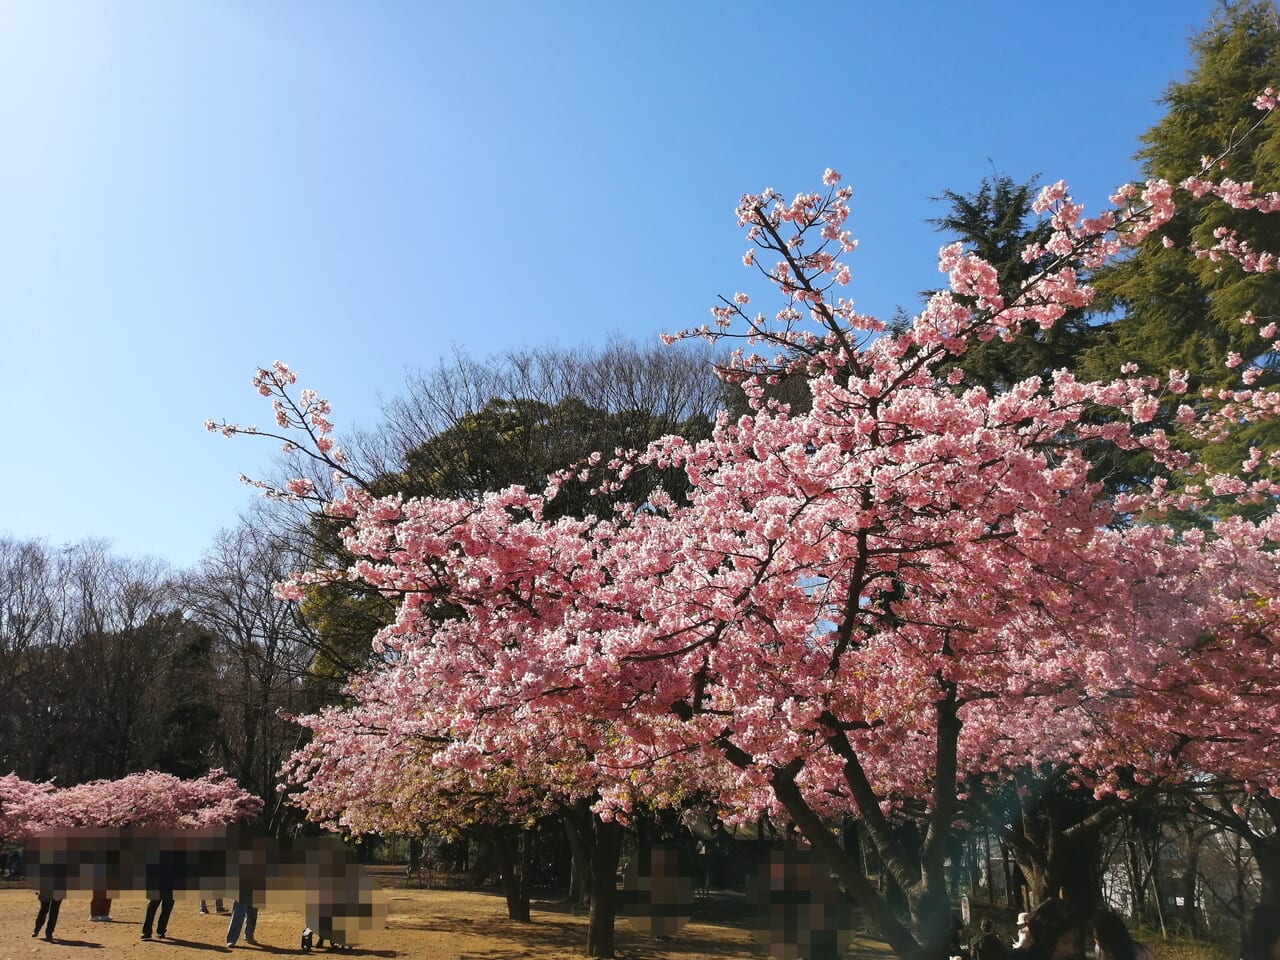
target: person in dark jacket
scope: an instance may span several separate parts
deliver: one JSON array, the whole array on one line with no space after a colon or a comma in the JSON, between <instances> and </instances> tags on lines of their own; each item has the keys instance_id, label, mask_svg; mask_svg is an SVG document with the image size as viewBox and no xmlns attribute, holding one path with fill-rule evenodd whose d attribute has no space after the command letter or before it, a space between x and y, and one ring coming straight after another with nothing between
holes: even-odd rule
<instances>
[{"instance_id":1,"label":"person in dark jacket","mask_svg":"<svg viewBox=\"0 0 1280 960\"><path fill-rule=\"evenodd\" d=\"M237 832L230 835L235 841L229 844L233 879L236 898L233 903L226 935L226 945L234 948L243 930L246 943L257 944L255 939L258 908L255 901L260 901L266 890L267 877L266 850L260 840Z\"/></svg>"},{"instance_id":2,"label":"person in dark jacket","mask_svg":"<svg viewBox=\"0 0 1280 960\"><path fill-rule=\"evenodd\" d=\"M35 841L38 883L36 892L39 900L39 906L32 937L39 936L43 927L45 941L53 941L62 902L66 895L70 870L65 845L56 837L48 841Z\"/></svg>"},{"instance_id":3,"label":"person in dark jacket","mask_svg":"<svg viewBox=\"0 0 1280 960\"><path fill-rule=\"evenodd\" d=\"M970 948L971 957L975 960L1008 960L1009 948L1001 937L994 932L993 922L988 918L984 918L980 924L980 934L972 942Z\"/></svg>"},{"instance_id":4,"label":"person in dark jacket","mask_svg":"<svg viewBox=\"0 0 1280 960\"><path fill-rule=\"evenodd\" d=\"M167 937L167 927L174 904L174 891L184 878L186 862L185 851L162 845L151 861L147 863L146 870L148 901L140 939L152 940L153 924L155 933L161 938Z\"/></svg>"}]
</instances>

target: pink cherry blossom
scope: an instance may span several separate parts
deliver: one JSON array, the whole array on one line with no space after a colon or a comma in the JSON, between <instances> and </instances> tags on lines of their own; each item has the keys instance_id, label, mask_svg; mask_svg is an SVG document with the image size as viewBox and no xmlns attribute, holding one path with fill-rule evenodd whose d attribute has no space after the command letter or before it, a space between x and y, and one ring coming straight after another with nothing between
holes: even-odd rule
<instances>
[{"instance_id":1,"label":"pink cherry blossom","mask_svg":"<svg viewBox=\"0 0 1280 960\"><path fill-rule=\"evenodd\" d=\"M26 784L12 775L0 779L0 835L19 840L42 830L57 828L139 826L195 828L248 820L259 812L262 801L241 789L219 769L202 777L186 781L168 774L149 772L130 775L118 780L99 780L60 789L50 784Z\"/></svg>"},{"instance_id":2,"label":"pink cherry blossom","mask_svg":"<svg viewBox=\"0 0 1280 960\"><path fill-rule=\"evenodd\" d=\"M347 522L342 542L356 559L349 571L317 571L281 588L295 598L312 577L346 576L399 601L396 619L374 639L382 661L347 688L352 705L303 718L315 735L286 771L312 816L353 829L495 815L494 804L534 817L548 797L589 800L611 817L686 790L706 792L731 819L773 811L820 830L822 817L858 816L880 831L909 804L945 834L963 813L958 787L968 776L998 778L1043 762L1067 765L1083 783L1123 767L1150 781L1197 769L1270 786L1280 743L1280 698L1238 696L1242 672L1257 690L1280 688L1280 526L1274 490L1252 454L1241 472L1214 472L1180 451L1156 421L1164 394L1186 391L1186 372L1144 377L1128 362L1117 380L1084 383L1065 371L1025 380L996 395L947 369L975 343L1048 327L1092 298L1086 270L1163 228L1187 187L1154 180L1117 191L1114 208L1087 218L1060 181L1042 191L1035 208L1050 217L1049 265L1022 284L1003 289L993 266L956 244L938 254L947 284L904 329L892 332L827 293L847 268L846 193L744 194L735 212L782 300L775 314L745 315L735 297L713 308L714 323L672 335L741 341L724 374L745 387L750 413L720 417L707 440L662 439L627 462L626 469L681 470L688 489L681 503L659 489L604 516L567 517L547 508L581 463L552 476L544 493L514 487L458 500L377 495L353 476L325 511ZM1280 414L1280 394L1238 383L1178 406L1175 420L1205 443ZM293 422L289 434L316 459L339 467L332 441L277 368L258 373ZM1110 497L1093 478L1093 456L1141 450L1153 460L1150 486ZM807 377L810 403L803 413L769 398L765 385L787 375ZM1225 505L1256 508L1187 533L1169 515ZM1200 194L1229 207L1248 200L1248 191L1216 185ZM919 869L944 890L941 847ZM887 935L910 937L888 910L875 916ZM621 473L622 460L602 458L595 468ZM840 873L853 892L866 878Z\"/></svg>"}]
</instances>

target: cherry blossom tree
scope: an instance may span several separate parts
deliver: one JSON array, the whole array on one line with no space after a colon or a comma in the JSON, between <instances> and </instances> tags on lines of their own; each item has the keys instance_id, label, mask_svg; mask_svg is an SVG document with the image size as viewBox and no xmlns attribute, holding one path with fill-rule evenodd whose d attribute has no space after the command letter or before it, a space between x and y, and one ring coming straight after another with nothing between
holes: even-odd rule
<instances>
[{"instance_id":1,"label":"cherry blossom tree","mask_svg":"<svg viewBox=\"0 0 1280 960\"><path fill-rule=\"evenodd\" d=\"M558 475L538 494L517 486L471 499L376 496L349 469L331 437L327 405L309 390L293 396L294 373L282 364L259 371L254 385L276 403L278 431L209 424L225 433L263 433L335 469L343 491L325 510L345 522L350 568L304 572L281 590L297 599L307 584L352 577L400 599L397 617L374 641L407 717L416 716L429 689L439 740L432 766L467 771L497 761L517 768L553 734L576 758L562 769L566 789L593 796L601 814L625 818L637 800L670 798L691 781L710 788L730 820L766 811L793 821L903 960L945 957L950 912L943 869L951 835L967 814L966 784L1046 763L1065 764L1099 794L1123 789L1117 769L1143 783L1200 768L1275 790L1280 676L1275 615L1280 608L1274 451L1256 451L1232 473L1198 465L1151 422L1162 401L1187 393L1186 375L1140 376L1128 365L1109 381L1082 383L1065 371L1016 383L1000 394L964 383L963 358L970 345L1050 326L1092 297L1081 274L1157 233L1185 194L1267 213L1280 209L1280 197L1203 172L1178 186L1157 180L1121 187L1107 210L1088 218L1060 182L1043 189L1034 207L1051 229L1024 254L1048 265L1006 290L993 267L957 243L942 249L939 266L948 283L902 331L860 313L842 291L849 281L848 189L828 170L824 189L787 200L773 190L743 197L737 215L752 245L745 256L783 295L773 316L748 313L748 293L721 300L711 325L673 335L744 342L722 372L756 398L750 415L721 416L710 439L696 444L673 436L639 451L611 451ZM1275 415L1280 394L1254 387L1250 366L1235 357L1239 386L1172 401L1188 434L1207 440ZM685 471L687 503L655 489L644 503L578 519L550 511L559 480L588 478L606 493L642 466ZM905 923L861 872L828 824L855 814L910 909ZM1106 449L1147 451L1157 466L1149 484L1108 493L1089 470ZM770 380L804 373L812 401L801 414L765 396ZM1213 251L1230 269L1273 270L1275 259L1222 242ZM1276 97L1269 89L1256 103L1271 123ZM1198 528L1171 521L1190 512L1206 517ZM313 495L301 479L277 495ZM1244 511L1215 522L1224 501ZM1258 332L1278 348L1274 325Z\"/></svg>"},{"instance_id":2,"label":"cherry blossom tree","mask_svg":"<svg viewBox=\"0 0 1280 960\"><path fill-rule=\"evenodd\" d=\"M529 778L530 762L520 771L511 764L480 756L467 765L438 765L437 754L448 741L448 729L435 722L436 713L422 690L413 691L414 709L401 691L379 689L396 680L387 671L375 671L354 678L346 690L356 703L348 707L329 707L300 720L312 733L312 741L295 753L283 773L290 802L306 811L308 818L327 829L343 833L388 833L421 837L432 835L454 838L470 830L490 839L500 867L510 920L530 921L527 851L524 834L541 817L558 809L551 777Z\"/></svg>"},{"instance_id":3,"label":"cherry blossom tree","mask_svg":"<svg viewBox=\"0 0 1280 960\"><path fill-rule=\"evenodd\" d=\"M22 839L39 829L27 811L37 807L54 788L52 782L37 783L23 780L13 773L0 777L0 839L17 840Z\"/></svg>"},{"instance_id":4,"label":"cherry blossom tree","mask_svg":"<svg viewBox=\"0 0 1280 960\"><path fill-rule=\"evenodd\" d=\"M99 780L60 789L49 783L28 783L11 774L0 779L0 835L21 840L43 830L94 827L144 826L177 829L190 829L247 821L259 813L263 801L240 788L219 769L198 778L184 780L168 774L147 771L115 780Z\"/></svg>"}]
</instances>

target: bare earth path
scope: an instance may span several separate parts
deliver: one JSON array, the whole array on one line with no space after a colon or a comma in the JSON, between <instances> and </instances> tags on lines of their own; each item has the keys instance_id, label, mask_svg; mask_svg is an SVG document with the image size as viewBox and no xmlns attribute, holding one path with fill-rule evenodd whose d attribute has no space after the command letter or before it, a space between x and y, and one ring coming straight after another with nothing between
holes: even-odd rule
<instances>
[{"instance_id":1,"label":"bare earth path","mask_svg":"<svg viewBox=\"0 0 1280 960\"><path fill-rule=\"evenodd\" d=\"M241 955L250 960L256 955L302 955L298 938L303 925L301 915L262 911L257 925L258 947L241 943L231 951L225 947L226 916L198 914L198 902L178 900L169 924L169 940L139 940L146 900L134 895L113 903L111 924L88 921L88 895L73 893L63 904L53 944L30 936L37 907L35 893L21 884L0 882L0 960L181 960L201 960L212 953ZM398 957L413 960L580 960L585 954L587 917L570 915L549 905L535 904L532 924L516 924L506 919L505 902L499 895L472 891L388 888L389 912L387 929L372 931L350 951L315 950L315 956ZM663 943L643 936L622 920L617 925L617 954L620 960L766 960L768 954L745 930L731 922L710 917L687 924L675 939ZM881 943L858 940L850 956L865 960L881 960L889 956Z\"/></svg>"}]
</instances>

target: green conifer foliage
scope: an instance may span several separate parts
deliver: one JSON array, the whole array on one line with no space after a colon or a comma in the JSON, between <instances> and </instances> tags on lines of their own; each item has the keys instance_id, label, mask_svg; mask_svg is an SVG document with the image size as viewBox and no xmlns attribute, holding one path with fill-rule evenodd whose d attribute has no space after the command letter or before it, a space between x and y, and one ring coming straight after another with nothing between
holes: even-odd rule
<instances>
[{"instance_id":1,"label":"green conifer foliage","mask_svg":"<svg viewBox=\"0 0 1280 960\"><path fill-rule=\"evenodd\" d=\"M1092 279L1100 294L1099 306L1113 316L1098 344L1084 353L1079 366L1081 376L1113 377L1122 362L1138 362L1144 373L1166 375L1169 369L1187 370L1192 391L1233 381L1239 373L1228 370L1224 361L1231 350L1262 363L1271 363L1256 329L1280 315L1280 273L1245 273L1238 264L1197 258L1193 248L1210 248L1216 242L1211 230L1224 222L1258 250L1280 251L1280 223L1254 211L1224 211L1218 202L1212 222L1204 215L1213 200L1187 201L1186 197L1168 231L1175 245L1166 248L1158 237L1150 238L1130 257L1101 271ZM1252 104L1263 88L1280 85L1280 14L1271 0L1225 3L1204 31L1191 40L1195 66L1184 80L1171 84L1163 100L1169 111L1142 139L1144 146L1138 155L1147 175L1177 183L1203 170L1205 150L1216 149L1231 179L1254 182L1257 192L1280 189L1280 116L1264 117ZM1243 325L1239 319L1250 311L1259 319L1254 326Z\"/></svg>"}]
</instances>

